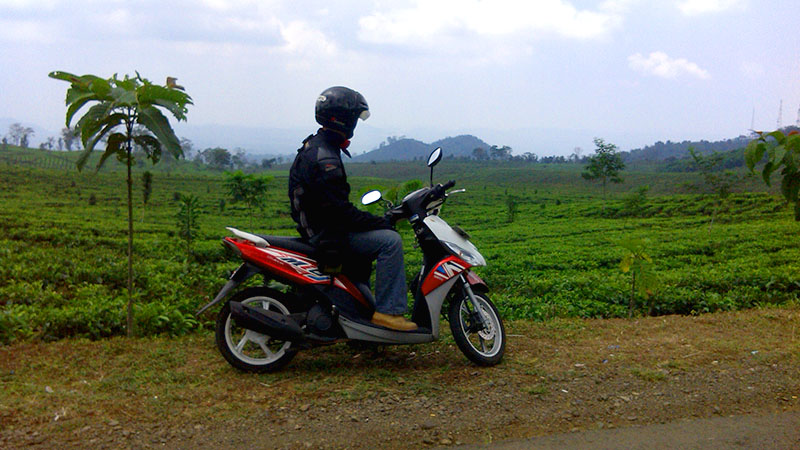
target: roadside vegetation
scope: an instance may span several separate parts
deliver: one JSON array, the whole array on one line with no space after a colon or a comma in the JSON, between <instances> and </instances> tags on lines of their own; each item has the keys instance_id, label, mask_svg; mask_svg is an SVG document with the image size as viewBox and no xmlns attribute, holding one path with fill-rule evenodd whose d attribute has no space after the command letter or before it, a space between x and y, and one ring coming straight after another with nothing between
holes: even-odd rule
<instances>
[{"instance_id":1,"label":"roadside vegetation","mask_svg":"<svg viewBox=\"0 0 800 450\"><path fill-rule=\"evenodd\" d=\"M798 226L785 199L759 179L740 177L722 202L712 189L704 189L702 173L677 173L627 167L624 184L609 184L606 201L595 183L581 179L581 164L520 164L500 162L471 162L445 159L436 169L436 180L454 179L468 191L451 198L441 216L468 231L490 265L477 271L493 289L492 297L504 318L543 320L567 317L626 317L630 315L696 314L764 306L797 304L800 287ZM0 154L0 344L29 339L49 341L71 336L95 338L125 334L127 270L127 201L120 187L120 172L127 167L111 158L99 173L81 173L74 169L78 154L6 147ZM134 165L133 190L141 193L144 171L152 173L147 203L136 202L137 234L133 249L133 301L137 335L179 335L210 327L211 315L195 318L193 312L212 298L236 264L220 244L227 225L265 234L296 235L285 193L287 166L278 164L265 171L258 202L237 201L230 187L231 175L188 161L164 161L163 165ZM406 181L428 177L423 163L349 164L354 200L370 186L394 187ZM647 242L647 274L658 280L657 289L642 289L639 266L619 265L632 252L620 242ZM403 229L409 280L420 261L409 230ZM187 222L186 199L192 195L192 220ZM93 154L85 164L95 165L100 154ZM692 184L701 186L700 191L685 188ZM710 215L715 216L713 229L708 226Z\"/></svg>"}]
</instances>

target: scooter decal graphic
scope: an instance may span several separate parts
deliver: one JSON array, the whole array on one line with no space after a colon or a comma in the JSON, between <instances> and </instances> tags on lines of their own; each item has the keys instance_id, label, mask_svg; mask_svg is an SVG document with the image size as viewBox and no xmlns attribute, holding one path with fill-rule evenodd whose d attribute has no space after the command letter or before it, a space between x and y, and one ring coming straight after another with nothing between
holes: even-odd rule
<instances>
[{"instance_id":1,"label":"scooter decal graphic","mask_svg":"<svg viewBox=\"0 0 800 450\"><path fill-rule=\"evenodd\" d=\"M461 260L451 256L437 265L426 278L422 286L422 290L423 294L427 294L444 283L465 270L470 266Z\"/></svg>"},{"instance_id":2,"label":"scooter decal graphic","mask_svg":"<svg viewBox=\"0 0 800 450\"><path fill-rule=\"evenodd\" d=\"M451 261L452 262L447 262L437 267L433 274L434 277L438 279L443 281L449 279L455 274L459 273L465 269L465 268L460 265L456 263Z\"/></svg>"},{"instance_id":3,"label":"scooter decal graphic","mask_svg":"<svg viewBox=\"0 0 800 450\"><path fill-rule=\"evenodd\" d=\"M304 277L317 282L325 281L329 281L330 277L321 273L315 264L298 258L290 254L271 249L261 249L266 253L285 263L290 265L297 273Z\"/></svg>"}]
</instances>

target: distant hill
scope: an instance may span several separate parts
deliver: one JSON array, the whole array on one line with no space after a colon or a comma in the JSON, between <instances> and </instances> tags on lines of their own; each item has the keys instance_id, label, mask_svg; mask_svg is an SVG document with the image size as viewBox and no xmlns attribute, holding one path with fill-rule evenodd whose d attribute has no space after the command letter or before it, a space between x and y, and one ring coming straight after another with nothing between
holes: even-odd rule
<instances>
[{"instance_id":1,"label":"distant hill","mask_svg":"<svg viewBox=\"0 0 800 450\"><path fill-rule=\"evenodd\" d=\"M428 144L418 140L401 137L390 137L376 148L368 152L354 157L353 160L359 162L369 162L396 161L422 159L426 158L435 147L442 147L445 157L471 157L474 149L480 147L486 150L490 148L489 144L472 135L461 135L454 137L448 137Z\"/></svg>"},{"instance_id":2,"label":"distant hill","mask_svg":"<svg viewBox=\"0 0 800 450\"><path fill-rule=\"evenodd\" d=\"M669 160L678 160L689 157L688 149L692 147L701 154L710 154L716 151L722 153L728 152L745 148L750 141L755 137L752 135L747 136L741 135L735 138L717 141L709 141L703 140L699 141L665 142L659 141L652 145L646 146L642 148L630 150L629 152L621 152L623 159L627 162L662 161ZM785 133L795 130L800 130L800 128L793 126L790 126L780 129Z\"/></svg>"},{"instance_id":3,"label":"distant hill","mask_svg":"<svg viewBox=\"0 0 800 450\"><path fill-rule=\"evenodd\" d=\"M669 140L665 142L659 141L654 144L638 149L634 149L628 152L621 152L624 161L633 163L638 162L652 161L653 162L686 158L689 157L688 149L692 147L701 154L710 154L714 152L727 152L733 150L744 148L753 138L749 136L742 136L734 138L720 141L691 141L673 142Z\"/></svg>"}]
</instances>

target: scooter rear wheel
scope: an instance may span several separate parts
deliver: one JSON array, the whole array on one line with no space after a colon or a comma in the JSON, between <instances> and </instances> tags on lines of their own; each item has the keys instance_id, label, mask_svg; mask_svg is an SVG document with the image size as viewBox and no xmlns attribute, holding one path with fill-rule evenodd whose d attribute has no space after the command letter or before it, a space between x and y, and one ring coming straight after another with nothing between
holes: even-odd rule
<instances>
[{"instance_id":1,"label":"scooter rear wheel","mask_svg":"<svg viewBox=\"0 0 800 450\"><path fill-rule=\"evenodd\" d=\"M234 367L245 372L267 372L277 370L287 365L297 353L297 349L292 348L291 342L279 341L271 338L267 335L243 328L237 326L230 316L230 301L236 301L249 306L260 308L288 315L290 303L285 294L265 287L256 287L246 289L236 294L223 306L218 315L216 323L216 343L221 355Z\"/></svg>"},{"instance_id":2,"label":"scooter rear wheel","mask_svg":"<svg viewBox=\"0 0 800 450\"><path fill-rule=\"evenodd\" d=\"M465 295L455 296L450 302L448 317L452 334L459 349L474 363L483 366L490 366L498 364L503 358L505 346L505 331L502 321L496 308L486 295L479 293L475 293L476 298L487 326L478 330L478 323L474 316L475 312L471 300Z\"/></svg>"}]
</instances>

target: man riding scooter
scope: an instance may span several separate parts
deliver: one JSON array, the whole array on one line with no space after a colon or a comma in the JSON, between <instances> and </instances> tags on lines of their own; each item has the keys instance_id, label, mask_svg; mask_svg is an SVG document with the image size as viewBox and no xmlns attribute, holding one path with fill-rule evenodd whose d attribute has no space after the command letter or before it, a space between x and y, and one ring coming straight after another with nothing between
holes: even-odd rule
<instances>
[{"instance_id":1,"label":"man riding scooter","mask_svg":"<svg viewBox=\"0 0 800 450\"><path fill-rule=\"evenodd\" d=\"M349 88L339 86L326 89L316 100L315 119L323 127L305 139L290 170L288 191L293 217L300 235L317 248L317 257L327 268L351 264L357 261L376 261L376 304L371 323L395 330L408 331L417 329L417 325L404 317L407 307L406 287L402 243L390 220L358 209L349 200L350 189L340 154L350 155L347 149L358 119L366 120L369 116L368 104L361 94Z\"/></svg>"}]
</instances>

